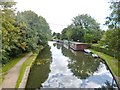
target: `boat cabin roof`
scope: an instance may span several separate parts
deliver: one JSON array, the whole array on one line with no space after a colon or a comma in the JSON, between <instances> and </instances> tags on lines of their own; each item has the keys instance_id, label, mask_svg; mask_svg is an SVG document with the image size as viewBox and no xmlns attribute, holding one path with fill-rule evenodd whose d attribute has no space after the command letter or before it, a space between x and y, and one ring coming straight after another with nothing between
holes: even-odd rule
<instances>
[{"instance_id":1,"label":"boat cabin roof","mask_svg":"<svg viewBox=\"0 0 120 90\"><path fill-rule=\"evenodd\" d=\"M86 44L88 43L76 42L72 42L70 43L77 44Z\"/></svg>"}]
</instances>

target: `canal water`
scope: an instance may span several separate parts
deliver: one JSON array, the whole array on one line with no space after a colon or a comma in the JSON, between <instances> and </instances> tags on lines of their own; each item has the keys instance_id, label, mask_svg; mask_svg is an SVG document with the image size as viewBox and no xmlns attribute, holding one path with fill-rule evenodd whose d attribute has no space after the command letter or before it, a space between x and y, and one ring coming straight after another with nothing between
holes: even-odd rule
<instances>
[{"instance_id":1,"label":"canal water","mask_svg":"<svg viewBox=\"0 0 120 90\"><path fill-rule=\"evenodd\" d=\"M83 53L85 52L79 51L74 51L63 45L55 42L52 42L50 41L48 46L42 50L39 54L32 67L29 75L27 83L26 88L64 88L93 88L116 87L116 83L107 67L102 60L98 58L94 58L90 55Z\"/></svg>"}]
</instances>

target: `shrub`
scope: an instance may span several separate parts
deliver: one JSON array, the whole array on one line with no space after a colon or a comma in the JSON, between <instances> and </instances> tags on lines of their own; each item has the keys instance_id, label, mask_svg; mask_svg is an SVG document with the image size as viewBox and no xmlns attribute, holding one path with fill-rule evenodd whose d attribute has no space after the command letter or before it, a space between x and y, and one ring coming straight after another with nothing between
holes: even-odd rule
<instances>
[{"instance_id":1,"label":"shrub","mask_svg":"<svg viewBox=\"0 0 120 90\"><path fill-rule=\"evenodd\" d=\"M91 45L91 47L89 47L97 51L102 52L113 57L118 58L118 55L119 57L120 55L119 56L118 53L113 50L108 48L104 48L97 45L95 46L96 45Z\"/></svg>"}]
</instances>

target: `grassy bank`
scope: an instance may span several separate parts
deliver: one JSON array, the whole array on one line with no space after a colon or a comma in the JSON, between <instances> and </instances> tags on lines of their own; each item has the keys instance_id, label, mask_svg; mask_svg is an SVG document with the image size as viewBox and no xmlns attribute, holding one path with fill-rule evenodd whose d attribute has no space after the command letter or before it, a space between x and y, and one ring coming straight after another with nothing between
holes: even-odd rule
<instances>
[{"instance_id":1,"label":"grassy bank","mask_svg":"<svg viewBox=\"0 0 120 90\"><path fill-rule=\"evenodd\" d=\"M110 56L101 52L96 51L92 49L90 49L93 53L97 54L97 55L105 60L111 70L115 77L119 86L120 89L120 73L119 71L120 67L119 69L120 65L120 61L119 61L113 57Z\"/></svg>"},{"instance_id":2,"label":"grassy bank","mask_svg":"<svg viewBox=\"0 0 120 90\"><path fill-rule=\"evenodd\" d=\"M24 75L25 71L28 66L31 67L33 62L34 62L36 58L38 55L38 53L35 53L33 54L24 62L20 71L19 77L16 83L16 88L19 88L19 86L21 82ZM42 47L41 47L40 51L44 48Z\"/></svg>"},{"instance_id":3,"label":"grassy bank","mask_svg":"<svg viewBox=\"0 0 120 90\"><path fill-rule=\"evenodd\" d=\"M8 63L3 66L0 71L0 75L1 73L0 78L0 84L1 86L3 79L4 81L4 77L7 73L7 71L8 71L15 65L26 55L28 54L26 52L25 54L21 54L20 56L15 58Z\"/></svg>"},{"instance_id":4,"label":"grassy bank","mask_svg":"<svg viewBox=\"0 0 120 90\"><path fill-rule=\"evenodd\" d=\"M119 61L113 57L110 56L101 52L96 51L92 49L89 49L94 53L95 53L99 56L104 59L112 71L114 75L119 76L120 78L120 72L118 72L118 68L119 70L118 66L120 66L120 61Z\"/></svg>"},{"instance_id":5,"label":"grassy bank","mask_svg":"<svg viewBox=\"0 0 120 90\"><path fill-rule=\"evenodd\" d=\"M24 73L26 69L27 66L31 66L32 65L32 61L33 63L37 56L37 54L34 54L32 55L24 62L20 71L20 74L16 84L16 88L18 88L20 83L21 82L24 75Z\"/></svg>"},{"instance_id":6,"label":"grassy bank","mask_svg":"<svg viewBox=\"0 0 120 90\"><path fill-rule=\"evenodd\" d=\"M17 64L17 62L19 62L24 56L28 54L29 53L24 53L26 54L21 54L20 56L15 58L8 63L6 64L2 67L2 72L0 72L0 73L4 73L11 69L13 66Z\"/></svg>"}]
</instances>

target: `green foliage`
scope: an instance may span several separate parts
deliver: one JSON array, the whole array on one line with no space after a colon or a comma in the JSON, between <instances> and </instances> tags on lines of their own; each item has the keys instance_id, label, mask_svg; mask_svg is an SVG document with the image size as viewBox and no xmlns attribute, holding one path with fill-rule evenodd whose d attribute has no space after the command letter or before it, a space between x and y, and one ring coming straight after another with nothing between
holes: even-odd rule
<instances>
[{"instance_id":1,"label":"green foliage","mask_svg":"<svg viewBox=\"0 0 120 90\"><path fill-rule=\"evenodd\" d=\"M113 51L113 55L110 56L114 56L119 59L120 59L120 51L119 53L120 49L119 46L120 48L120 37L119 39L120 35L120 29L119 28L117 29L118 28L110 30L109 30L105 32L105 33L101 39L99 43L101 46L106 46L107 44L108 49ZM110 54L109 53L109 55L110 55Z\"/></svg>"},{"instance_id":2,"label":"green foliage","mask_svg":"<svg viewBox=\"0 0 120 90\"><path fill-rule=\"evenodd\" d=\"M30 66L30 68L33 62L36 58L38 54L34 54L30 56L23 64L21 69L20 70L20 74L18 79L16 83L16 88L19 88L19 86L21 82L25 72L26 68Z\"/></svg>"},{"instance_id":3,"label":"green foliage","mask_svg":"<svg viewBox=\"0 0 120 90\"><path fill-rule=\"evenodd\" d=\"M85 29L92 30L90 29L94 30L92 29L97 30L99 29L99 23L96 22L95 19L94 19L90 16L86 14L81 14L83 15L79 15L73 18L73 20L72 20L74 25L77 26L78 26L82 29Z\"/></svg>"},{"instance_id":4,"label":"green foliage","mask_svg":"<svg viewBox=\"0 0 120 90\"><path fill-rule=\"evenodd\" d=\"M111 13L107 18L106 16L106 20L105 24L108 25L109 28L111 29L116 28L120 28L120 1L116 2L118 1L112 1L109 3L111 3L110 7L111 11Z\"/></svg>"},{"instance_id":5,"label":"green foliage","mask_svg":"<svg viewBox=\"0 0 120 90\"><path fill-rule=\"evenodd\" d=\"M1 27L2 33L2 51L1 49L2 53L2 62L3 64L8 62L11 56L16 56L20 54L16 53L18 50L17 43L18 43L19 35L20 34L18 34L20 30L19 29L16 25L15 27L16 19L15 21L14 9L11 7L16 4L14 3L16 2L1 2L0 5L1 5L1 9L2 15L1 14L2 18L2 29ZM14 51L14 55L12 52L13 50L16 51L15 53Z\"/></svg>"},{"instance_id":6,"label":"green foliage","mask_svg":"<svg viewBox=\"0 0 120 90\"><path fill-rule=\"evenodd\" d=\"M91 48L97 51L102 52L113 57L116 57L117 59L117 54L118 54L116 51L115 53L113 49L105 48L104 48L97 46L92 45Z\"/></svg>"},{"instance_id":7,"label":"green foliage","mask_svg":"<svg viewBox=\"0 0 120 90\"><path fill-rule=\"evenodd\" d=\"M72 37L73 41L79 41L84 42L83 35L84 37L85 31L84 29L80 29L80 28L81 27L77 26L73 28L73 33Z\"/></svg>"},{"instance_id":8,"label":"green foliage","mask_svg":"<svg viewBox=\"0 0 120 90\"><path fill-rule=\"evenodd\" d=\"M25 33L26 31L25 35L26 33L26 43L27 41L26 45L28 46L28 50L35 50L38 46L38 44L44 45L48 43L46 42L49 38L50 40L51 30L50 31L49 26L46 21L42 16L38 16L37 14L32 11L25 11L17 14L17 19L18 23L21 23L21 21L24 21L25 23L25 31L24 28L21 29L22 32L24 30Z\"/></svg>"},{"instance_id":9,"label":"green foliage","mask_svg":"<svg viewBox=\"0 0 120 90\"><path fill-rule=\"evenodd\" d=\"M70 40L72 36L73 32L72 27L72 25L70 25L65 29L67 29L65 35L67 36L68 40Z\"/></svg>"},{"instance_id":10,"label":"green foliage","mask_svg":"<svg viewBox=\"0 0 120 90\"><path fill-rule=\"evenodd\" d=\"M92 43L94 36L91 34L88 33L84 35L84 38L85 42Z\"/></svg>"},{"instance_id":11,"label":"green foliage","mask_svg":"<svg viewBox=\"0 0 120 90\"><path fill-rule=\"evenodd\" d=\"M45 19L41 16L39 16L35 13L32 11L27 11L15 13L15 9L13 7L16 3L13 1L9 2L0 2L1 9L1 13L2 15L0 16L2 20L2 27L0 27L0 31L2 31L2 50L0 50L2 54L2 63L4 64L8 62L14 57L18 56L22 53L29 51L35 51L41 46L39 45L43 45L43 46L47 44L47 39L48 41L51 37L51 31L48 24Z\"/></svg>"},{"instance_id":12,"label":"green foliage","mask_svg":"<svg viewBox=\"0 0 120 90\"><path fill-rule=\"evenodd\" d=\"M46 46L39 54L36 59L33 65L29 74L28 81L27 79L27 84L25 88L30 89L28 88L32 88L41 87L43 85L40 85L44 82L46 82L44 81L48 78L50 71L50 65L51 61L49 60L51 60L51 56L50 47L48 46Z\"/></svg>"},{"instance_id":13,"label":"green foliage","mask_svg":"<svg viewBox=\"0 0 120 90\"><path fill-rule=\"evenodd\" d=\"M90 49L91 51L99 56L105 60L109 67L112 71L115 76L120 76L119 67L120 69L120 61L119 61L113 57L110 56L102 52L100 52L96 50Z\"/></svg>"},{"instance_id":14,"label":"green foliage","mask_svg":"<svg viewBox=\"0 0 120 90\"><path fill-rule=\"evenodd\" d=\"M69 57L70 61L69 59L68 67L71 71L73 74L74 75L78 78L83 79L85 79L91 75L93 75L93 74L97 69L97 68L100 64L100 59L96 59L96 61L94 60L95 59L89 56L87 56L82 52L77 52L71 51L71 50L64 47L62 47L62 52L64 56ZM94 66L93 64L94 62Z\"/></svg>"},{"instance_id":15,"label":"green foliage","mask_svg":"<svg viewBox=\"0 0 120 90\"><path fill-rule=\"evenodd\" d=\"M83 42L92 43L92 42L97 43L100 39L103 33L104 32L100 30L99 25L92 17L86 14L85 15L83 14L81 15L77 15L79 16L74 17L72 21L74 22L66 28L64 29L63 29L62 33L61 37L62 35L62 39L66 39L70 40Z\"/></svg>"},{"instance_id":16,"label":"green foliage","mask_svg":"<svg viewBox=\"0 0 120 90\"><path fill-rule=\"evenodd\" d=\"M111 11L111 12L110 16L106 18L107 20L106 21L106 25L108 25L109 30L106 31L104 35L103 35L101 40L100 40L99 44L103 46L107 45L109 50L110 49L115 53L111 56L115 55L116 58L120 60L120 47L119 49L120 45L120 24L119 26L120 22L120 7L119 9L120 5L120 2L116 2L114 1L109 3L111 3L110 7Z\"/></svg>"},{"instance_id":17,"label":"green foliage","mask_svg":"<svg viewBox=\"0 0 120 90\"><path fill-rule=\"evenodd\" d=\"M61 39L61 35L62 34L58 33L53 32L52 38L55 39Z\"/></svg>"},{"instance_id":18,"label":"green foliage","mask_svg":"<svg viewBox=\"0 0 120 90\"><path fill-rule=\"evenodd\" d=\"M5 73L9 70L18 62L26 55L28 54L26 52L25 54L21 54L20 56L15 58L11 61L8 62L10 63L5 64L2 68L2 72L0 72L1 73Z\"/></svg>"},{"instance_id":19,"label":"green foliage","mask_svg":"<svg viewBox=\"0 0 120 90\"><path fill-rule=\"evenodd\" d=\"M67 34L66 36L67 30L67 28L64 28L62 31L61 37L62 41L64 39L68 39Z\"/></svg>"}]
</instances>

